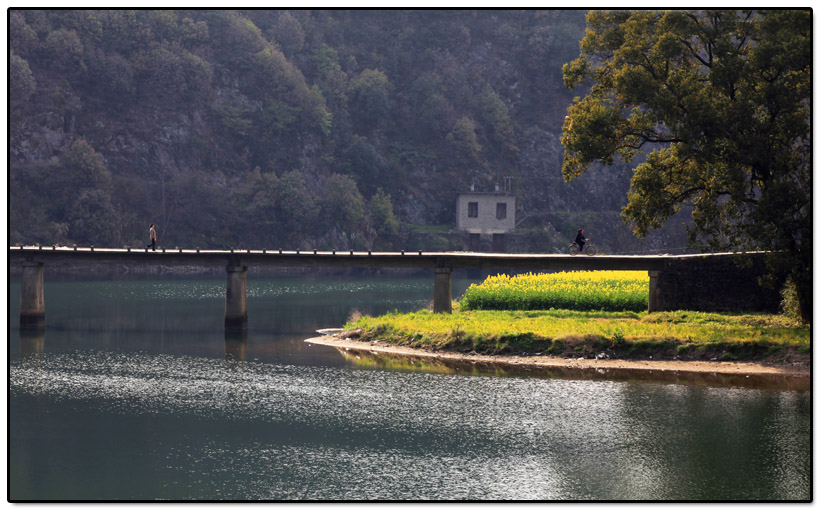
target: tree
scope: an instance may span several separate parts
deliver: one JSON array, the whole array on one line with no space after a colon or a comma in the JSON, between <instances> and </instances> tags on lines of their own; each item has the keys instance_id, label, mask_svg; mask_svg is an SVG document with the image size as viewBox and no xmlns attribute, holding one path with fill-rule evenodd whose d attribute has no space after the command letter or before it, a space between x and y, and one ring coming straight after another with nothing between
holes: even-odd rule
<instances>
[{"instance_id":1,"label":"tree","mask_svg":"<svg viewBox=\"0 0 820 510\"><path fill-rule=\"evenodd\" d=\"M386 118L390 108L390 93L391 85L386 74L379 70L365 69L351 81L352 103L354 115L365 132L371 131L378 123Z\"/></svg>"},{"instance_id":2,"label":"tree","mask_svg":"<svg viewBox=\"0 0 820 510\"><path fill-rule=\"evenodd\" d=\"M84 244L108 244L112 239L112 228L116 215L115 209L112 204L112 178L101 155L83 138L73 142L69 149L61 156L59 165L50 179L49 195L51 220L56 223L64 223L68 225L68 236L72 241Z\"/></svg>"},{"instance_id":3,"label":"tree","mask_svg":"<svg viewBox=\"0 0 820 510\"><path fill-rule=\"evenodd\" d=\"M251 217L254 226L253 230L260 241L264 242L266 246L272 246L276 239L275 235L278 228L276 212L275 191L279 181L274 173L262 173L259 167L256 167L251 174L249 182L247 210Z\"/></svg>"},{"instance_id":4,"label":"tree","mask_svg":"<svg viewBox=\"0 0 820 510\"><path fill-rule=\"evenodd\" d=\"M159 47L149 52L141 52L136 60L136 68L140 83L140 87L144 94L159 98L180 106L186 104L180 100L194 98L199 94L209 91L213 73L211 66L208 62L184 49L176 45L166 47Z\"/></svg>"},{"instance_id":5,"label":"tree","mask_svg":"<svg viewBox=\"0 0 820 510\"><path fill-rule=\"evenodd\" d=\"M308 191L303 177L299 171L293 170L282 175L275 186L273 199L275 215L285 234L286 240L293 241L303 238L305 233L311 230L317 216L317 212L314 199Z\"/></svg>"},{"instance_id":6,"label":"tree","mask_svg":"<svg viewBox=\"0 0 820 510\"><path fill-rule=\"evenodd\" d=\"M82 70L84 66L82 61L83 51L83 44L75 31L71 30L59 29L48 34L44 43L41 48L41 51L48 60L53 68L59 71L76 73Z\"/></svg>"},{"instance_id":7,"label":"tree","mask_svg":"<svg viewBox=\"0 0 820 510\"><path fill-rule=\"evenodd\" d=\"M179 31L180 33L180 40L184 47L189 48L198 45L206 44L210 37L207 24L201 21L196 22L190 18L183 18Z\"/></svg>"},{"instance_id":8,"label":"tree","mask_svg":"<svg viewBox=\"0 0 820 510\"><path fill-rule=\"evenodd\" d=\"M305 41L305 34L300 22L288 11L286 11L279 16L275 26L274 37L287 55L292 55L303 48Z\"/></svg>"},{"instance_id":9,"label":"tree","mask_svg":"<svg viewBox=\"0 0 820 510\"><path fill-rule=\"evenodd\" d=\"M37 84L35 79L26 60L22 59L13 52L11 52L9 60L9 91L10 103L13 108L24 103L29 99L36 89Z\"/></svg>"},{"instance_id":10,"label":"tree","mask_svg":"<svg viewBox=\"0 0 820 510\"><path fill-rule=\"evenodd\" d=\"M394 236L398 233L399 223L395 217L391 196L383 191L380 187L370 199L368 207L374 226L374 231L379 237L389 241Z\"/></svg>"},{"instance_id":11,"label":"tree","mask_svg":"<svg viewBox=\"0 0 820 510\"><path fill-rule=\"evenodd\" d=\"M387 167L381 156L375 147L368 142L367 138L354 135L345 153L348 163L347 167L351 175L355 175L363 191L367 193L376 188L375 183L384 180L383 174L386 173Z\"/></svg>"},{"instance_id":12,"label":"tree","mask_svg":"<svg viewBox=\"0 0 820 510\"><path fill-rule=\"evenodd\" d=\"M17 54L25 57L33 53L37 48L39 44L39 40L36 32L28 25L22 12L16 11L12 11L9 15L9 37L11 50Z\"/></svg>"},{"instance_id":13,"label":"tree","mask_svg":"<svg viewBox=\"0 0 820 510\"><path fill-rule=\"evenodd\" d=\"M489 131L491 138L505 149L514 154L518 154L518 149L515 145L514 140L514 132L509 114L509 111L507 106L494 90L488 87L482 91L478 98L478 103L479 111L482 121Z\"/></svg>"},{"instance_id":14,"label":"tree","mask_svg":"<svg viewBox=\"0 0 820 510\"><path fill-rule=\"evenodd\" d=\"M132 95L134 88L134 71L129 62L119 54L105 54L101 49L93 49L88 51L89 55L87 64L90 81L96 89L104 96L114 100L113 105L126 103L125 99Z\"/></svg>"},{"instance_id":15,"label":"tree","mask_svg":"<svg viewBox=\"0 0 820 510\"><path fill-rule=\"evenodd\" d=\"M365 216L364 200L354 180L348 176L334 173L325 183L325 189L320 202L322 218L325 225L347 234L349 242L353 241L356 232L360 230Z\"/></svg>"},{"instance_id":16,"label":"tree","mask_svg":"<svg viewBox=\"0 0 820 510\"><path fill-rule=\"evenodd\" d=\"M592 81L588 92L569 107L562 138L566 151L562 170L565 180L572 180L597 161L612 164L616 156L628 163L646 152L645 160L635 166L627 203L621 214L639 237L662 225L685 204L693 206L693 226L688 228L690 247L715 250L766 249L771 276L786 273L796 285L804 321L811 318L811 151L810 128L811 87L811 12L807 10L776 10L772 11L640 11L590 12L579 58L563 67L565 84L572 89L585 79Z\"/></svg>"},{"instance_id":17,"label":"tree","mask_svg":"<svg viewBox=\"0 0 820 510\"><path fill-rule=\"evenodd\" d=\"M454 125L450 133L446 136L446 140L454 152L457 157L465 159L468 164L481 164L482 161L481 154L483 147L479 144L476 132L476 123L470 117L461 117Z\"/></svg>"},{"instance_id":18,"label":"tree","mask_svg":"<svg viewBox=\"0 0 820 510\"><path fill-rule=\"evenodd\" d=\"M312 57L312 61L315 67L318 76L322 77L333 70L339 68L339 61L338 52L334 49L325 44L321 44L314 52Z\"/></svg>"}]
</instances>

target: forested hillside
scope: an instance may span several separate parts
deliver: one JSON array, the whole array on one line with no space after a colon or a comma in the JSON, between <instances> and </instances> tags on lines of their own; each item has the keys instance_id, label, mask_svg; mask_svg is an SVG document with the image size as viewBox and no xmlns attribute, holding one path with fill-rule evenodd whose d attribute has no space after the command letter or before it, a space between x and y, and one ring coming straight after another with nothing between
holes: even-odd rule
<instances>
[{"instance_id":1,"label":"forested hillside","mask_svg":"<svg viewBox=\"0 0 820 510\"><path fill-rule=\"evenodd\" d=\"M443 233L455 222L455 194L471 188L490 192L512 175L524 250L552 251L566 245L575 229L584 225L598 243L612 251L681 247L684 235L673 225L639 244L617 218L629 188L630 170L622 165L595 169L569 184L561 180L561 124L573 94L562 85L561 66L577 57L585 26L584 11L254 11L10 10L10 40L10 241L117 246L145 243L149 223L157 224L161 246L413 249L432 242L420 232L438 225ZM433 241L434 247L459 249L457 235Z\"/></svg>"}]
</instances>

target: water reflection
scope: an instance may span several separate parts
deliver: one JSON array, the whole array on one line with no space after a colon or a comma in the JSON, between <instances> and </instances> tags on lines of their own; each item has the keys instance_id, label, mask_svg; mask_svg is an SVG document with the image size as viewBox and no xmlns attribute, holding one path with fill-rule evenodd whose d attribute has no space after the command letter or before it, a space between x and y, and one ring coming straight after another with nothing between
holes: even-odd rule
<instances>
[{"instance_id":1,"label":"water reflection","mask_svg":"<svg viewBox=\"0 0 820 510\"><path fill-rule=\"evenodd\" d=\"M247 352L248 334L247 330L235 331L226 330L224 333L225 341L225 356L226 360L247 361Z\"/></svg>"},{"instance_id":2,"label":"water reflection","mask_svg":"<svg viewBox=\"0 0 820 510\"><path fill-rule=\"evenodd\" d=\"M45 346L45 329L20 329L20 346L21 356L27 358L42 358Z\"/></svg>"},{"instance_id":3,"label":"water reflection","mask_svg":"<svg viewBox=\"0 0 820 510\"><path fill-rule=\"evenodd\" d=\"M533 365L529 366L422 356L405 355L340 347L336 348L350 364L358 368L406 371L421 371L445 374L482 375L513 377L536 377L596 381L608 380L622 382L650 382L707 386L714 387L741 387L763 389L806 391L810 389L811 382L809 377L777 374L762 374L754 375L711 373L700 373L670 370L645 370L617 368L540 367Z\"/></svg>"}]
</instances>

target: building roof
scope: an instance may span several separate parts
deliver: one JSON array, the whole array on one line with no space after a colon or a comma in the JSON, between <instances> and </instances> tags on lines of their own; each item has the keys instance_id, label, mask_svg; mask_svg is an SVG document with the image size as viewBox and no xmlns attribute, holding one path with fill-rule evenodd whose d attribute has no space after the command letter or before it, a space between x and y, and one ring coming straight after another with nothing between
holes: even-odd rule
<instances>
[{"instance_id":1,"label":"building roof","mask_svg":"<svg viewBox=\"0 0 820 510\"><path fill-rule=\"evenodd\" d=\"M456 194L460 195L487 195L508 196L515 196L515 193L503 191L491 192L476 192L468 191L466 192L460 192Z\"/></svg>"}]
</instances>

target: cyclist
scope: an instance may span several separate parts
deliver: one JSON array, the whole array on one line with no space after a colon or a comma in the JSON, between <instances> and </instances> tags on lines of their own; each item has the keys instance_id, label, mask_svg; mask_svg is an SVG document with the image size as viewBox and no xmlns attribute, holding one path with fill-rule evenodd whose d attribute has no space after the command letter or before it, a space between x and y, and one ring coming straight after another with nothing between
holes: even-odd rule
<instances>
[{"instance_id":1,"label":"cyclist","mask_svg":"<svg viewBox=\"0 0 820 510\"><path fill-rule=\"evenodd\" d=\"M579 251L579 252L583 252L583 249L585 244L588 239L584 237L584 233L583 229L579 229L574 242L578 245Z\"/></svg>"}]
</instances>

